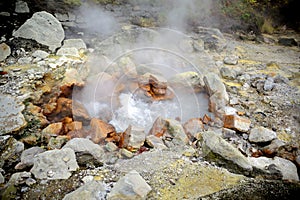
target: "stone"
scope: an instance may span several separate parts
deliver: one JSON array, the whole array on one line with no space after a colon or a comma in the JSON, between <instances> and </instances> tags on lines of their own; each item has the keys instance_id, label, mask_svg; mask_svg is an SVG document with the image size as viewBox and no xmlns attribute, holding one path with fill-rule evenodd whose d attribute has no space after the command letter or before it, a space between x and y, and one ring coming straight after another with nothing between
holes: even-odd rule
<instances>
[{"instance_id":1,"label":"stone","mask_svg":"<svg viewBox=\"0 0 300 200\"><path fill-rule=\"evenodd\" d=\"M96 181L93 181L86 183L74 191L70 193L66 194L63 200L84 200L82 199L91 200L104 200L106 196L106 189L103 183Z\"/></svg>"},{"instance_id":2,"label":"stone","mask_svg":"<svg viewBox=\"0 0 300 200\"><path fill-rule=\"evenodd\" d=\"M121 150L119 151L122 156L126 158L132 158L134 155L132 152L126 149L122 148L123 149L119 149Z\"/></svg>"},{"instance_id":3,"label":"stone","mask_svg":"<svg viewBox=\"0 0 300 200\"><path fill-rule=\"evenodd\" d=\"M227 128L237 130L235 131L245 132L249 131L251 123L251 121L249 119L235 115L225 115L224 118L224 128Z\"/></svg>"},{"instance_id":4,"label":"stone","mask_svg":"<svg viewBox=\"0 0 300 200\"><path fill-rule=\"evenodd\" d=\"M60 22L52 15L51 14L44 11L34 13L32 17L25 22L20 28L13 33L13 36L22 38L35 40L35 41L48 47L51 51L55 51L57 48L61 46L61 42L62 42L65 36L64 31Z\"/></svg>"},{"instance_id":5,"label":"stone","mask_svg":"<svg viewBox=\"0 0 300 200\"><path fill-rule=\"evenodd\" d=\"M266 81L264 83L263 89L266 91L270 91L274 88L275 84L274 83L274 79L272 77L268 77Z\"/></svg>"},{"instance_id":6,"label":"stone","mask_svg":"<svg viewBox=\"0 0 300 200\"><path fill-rule=\"evenodd\" d=\"M20 161L20 156L22 152L24 149L24 145L23 143L18 141L14 138L11 136L0 136L0 168L4 167L2 166L9 167L13 167L13 166L15 163Z\"/></svg>"},{"instance_id":7,"label":"stone","mask_svg":"<svg viewBox=\"0 0 300 200\"><path fill-rule=\"evenodd\" d=\"M249 157L248 159L252 166L261 170L268 174L272 174L272 170L274 171L278 171L281 173L282 177L282 179L287 180L292 180L299 181L299 177L297 172L297 168L295 164L288 160L287 160L277 156L273 158L261 157L256 158L252 157Z\"/></svg>"},{"instance_id":8,"label":"stone","mask_svg":"<svg viewBox=\"0 0 300 200\"><path fill-rule=\"evenodd\" d=\"M158 117L153 124L153 125L150 131L149 130L149 135L154 135L158 137L162 137L163 135L163 140L167 139L171 139L172 143L176 145L180 145L187 144L189 140L189 139L185 133L185 132L181 123L176 120L172 119L163 119L160 117Z\"/></svg>"},{"instance_id":9,"label":"stone","mask_svg":"<svg viewBox=\"0 0 300 200\"><path fill-rule=\"evenodd\" d=\"M260 127L255 127L250 130L249 138L248 138L250 142L258 143L269 142L277 138L277 133L269 129L259 126Z\"/></svg>"},{"instance_id":10,"label":"stone","mask_svg":"<svg viewBox=\"0 0 300 200\"><path fill-rule=\"evenodd\" d=\"M90 140L85 138L73 138L64 145L63 148L69 148L73 149L76 154L78 153L81 154L89 154L93 156L93 158L97 160L98 162L103 163L104 150L103 147L100 146L94 143Z\"/></svg>"},{"instance_id":11,"label":"stone","mask_svg":"<svg viewBox=\"0 0 300 200\"><path fill-rule=\"evenodd\" d=\"M26 179L31 177L31 173L29 172L19 172L12 174L12 175L9 180L8 183L8 185L14 185L16 186L21 185L25 183Z\"/></svg>"},{"instance_id":12,"label":"stone","mask_svg":"<svg viewBox=\"0 0 300 200\"><path fill-rule=\"evenodd\" d=\"M272 143L266 146L262 149L263 153L268 157L273 157L275 154L276 156L276 154L281 147L285 146L286 143L285 142L278 139L275 139L270 142Z\"/></svg>"},{"instance_id":13,"label":"stone","mask_svg":"<svg viewBox=\"0 0 300 200\"><path fill-rule=\"evenodd\" d=\"M118 148L118 146L112 142L108 142L105 146L106 150L110 152L116 151Z\"/></svg>"},{"instance_id":14,"label":"stone","mask_svg":"<svg viewBox=\"0 0 300 200\"><path fill-rule=\"evenodd\" d=\"M25 108L24 104L14 97L9 95L0 94L0 135L17 132L17 131L21 129L27 125L27 123L22 113L21 113L24 109Z\"/></svg>"},{"instance_id":15,"label":"stone","mask_svg":"<svg viewBox=\"0 0 300 200\"><path fill-rule=\"evenodd\" d=\"M223 128L222 131L222 137L226 139L236 138L237 136L236 131L232 130L233 129Z\"/></svg>"},{"instance_id":16,"label":"stone","mask_svg":"<svg viewBox=\"0 0 300 200\"><path fill-rule=\"evenodd\" d=\"M5 181L5 179L1 172L0 173L0 184L3 184Z\"/></svg>"},{"instance_id":17,"label":"stone","mask_svg":"<svg viewBox=\"0 0 300 200\"><path fill-rule=\"evenodd\" d=\"M125 131L130 135L128 143L128 146L129 148L138 149L143 145L146 137L146 135L144 131L144 129L132 126L129 126L127 130Z\"/></svg>"},{"instance_id":18,"label":"stone","mask_svg":"<svg viewBox=\"0 0 300 200\"><path fill-rule=\"evenodd\" d=\"M205 87L207 88L207 92L209 93L209 96L211 96L216 93L220 93L222 98L224 98L224 99L227 103L229 100L228 94L227 94L225 86L222 82L218 75L214 73L208 73L204 78Z\"/></svg>"},{"instance_id":19,"label":"stone","mask_svg":"<svg viewBox=\"0 0 300 200\"><path fill-rule=\"evenodd\" d=\"M38 179L47 179L51 180L56 179L67 179L71 176L71 172L76 171L79 167L76 161L76 158L75 153L72 149L68 148L64 148L60 150L54 149L56 150L50 150L39 154L35 157L34 162L33 168L29 171Z\"/></svg>"},{"instance_id":20,"label":"stone","mask_svg":"<svg viewBox=\"0 0 300 200\"><path fill-rule=\"evenodd\" d=\"M225 163L218 159L221 158L227 161L227 167L231 170L235 170L238 172L242 171L243 172L247 172L247 173L252 171L252 167L250 163L246 157L236 148L219 136L214 132L210 131L207 131L202 133L203 142L202 145L203 153L205 158L216 162L220 162L224 164Z\"/></svg>"},{"instance_id":21,"label":"stone","mask_svg":"<svg viewBox=\"0 0 300 200\"><path fill-rule=\"evenodd\" d=\"M87 47L85 43L82 39L67 39L65 40L64 40L62 48L76 48L78 51L82 49L83 50L87 50Z\"/></svg>"},{"instance_id":22,"label":"stone","mask_svg":"<svg viewBox=\"0 0 300 200\"><path fill-rule=\"evenodd\" d=\"M0 61L4 61L11 53L11 50L9 46L5 43L1 43L0 46Z\"/></svg>"},{"instance_id":23,"label":"stone","mask_svg":"<svg viewBox=\"0 0 300 200\"><path fill-rule=\"evenodd\" d=\"M115 128L111 125L101 120L96 118L92 118L91 123L90 121L91 133L91 138L94 143L99 143L105 139L108 135L115 132Z\"/></svg>"},{"instance_id":24,"label":"stone","mask_svg":"<svg viewBox=\"0 0 300 200\"><path fill-rule=\"evenodd\" d=\"M17 2L16 0L15 7L15 12L18 13L28 13L30 12L29 8L27 4L28 3L20 0L18 0Z\"/></svg>"},{"instance_id":25,"label":"stone","mask_svg":"<svg viewBox=\"0 0 300 200\"><path fill-rule=\"evenodd\" d=\"M146 199L147 194L153 189L146 183L146 182L139 174L139 173L134 170L132 170L127 174L123 177L119 179L117 183L114 186L111 191L107 196L107 200L124 200L128 199L129 200Z\"/></svg>"},{"instance_id":26,"label":"stone","mask_svg":"<svg viewBox=\"0 0 300 200\"><path fill-rule=\"evenodd\" d=\"M123 56L118 63L119 70L121 70L118 72L122 74L120 75L125 75L129 77L136 77L137 75L136 67L134 62L133 62L131 58L127 57L125 57Z\"/></svg>"},{"instance_id":27,"label":"stone","mask_svg":"<svg viewBox=\"0 0 300 200\"><path fill-rule=\"evenodd\" d=\"M225 38L219 29L205 27L199 26L195 30L198 35L198 37L204 41L204 48L207 50L213 50L220 51L226 47L227 43L226 39Z\"/></svg>"},{"instance_id":28,"label":"stone","mask_svg":"<svg viewBox=\"0 0 300 200\"><path fill-rule=\"evenodd\" d=\"M226 56L223 61L225 63L223 64L233 65L237 65L238 63L238 58L239 60L238 56L234 55L230 55L232 56Z\"/></svg>"},{"instance_id":29,"label":"stone","mask_svg":"<svg viewBox=\"0 0 300 200\"><path fill-rule=\"evenodd\" d=\"M61 135L56 137L51 137L49 140L48 144L47 145L47 149L49 150L56 149L60 149L69 139L69 137L65 135Z\"/></svg>"},{"instance_id":30,"label":"stone","mask_svg":"<svg viewBox=\"0 0 300 200\"><path fill-rule=\"evenodd\" d=\"M78 121L72 121L72 122L65 125L65 128L67 129L67 133L69 131L78 131L82 129L83 127L82 122Z\"/></svg>"},{"instance_id":31,"label":"stone","mask_svg":"<svg viewBox=\"0 0 300 200\"><path fill-rule=\"evenodd\" d=\"M237 71L234 69L226 67L222 67L220 70L220 73L222 77L230 80L235 80L237 76Z\"/></svg>"},{"instance_id":32,"label":"stone","mask_svg":"<svg viewBox=\"0 0 300 200\"><path fill-rule=\"evenodd\" d=\"M196 138L197 133L204 131L204 125L202 121L198 118L193 118L189 120L183 125L183 129L184 128L186 134L189 138L192 142L194 138Z\"/></svg>"},{"instance_id":33,"label":"stone","mask_svg":"<svg viewBox=\"0 0 300 200\"><path fill-rule=\"evenodd\" d=\"M171 85L178 87L183 87L189 90L194 91L192 90L198 91L202 90L202 89L204 85L202 78L203 78L199 73L192 71L187 71L189 72L185 72L177 74L176 75L171 77L168 81Z\"/></svg>"},{"instance_id":34,"label":"stone","mask_svg":"<svg viewBox=\"0 0 300 200\"><path fill-rule=\"evenodd\" d=\"M19 163L15 166L15 169L20 170L25 168L30 167L34 164L34 157L40 153L42 153L46 151L43 148L39 147L31 147L31 148L24 150L21 155L21 162Z\"/></svg>"},{"instance_id":35,"label":"stone","mask_svg":"<svg viewBox=\"0 0 300 200\"><path fill-rule=\"evenodd\" d=\"M76 57L80 58L79 52L77 48L73 47L64 47L60 48L57 52L56 55L61 56L69 56Z\"/></svg>"},{"instance_id":36,"label":"stone","mask_svg":"<svg viewBox=\"0 0 300 200\"><path fill-rule=\"evenodd\" d=\"M148 143L146 144L153 148L160 149L160 150L167 149L167 145L166 147L162 139L153 135L148 135L146 138L145 142Z\"/></svg>"},{"instance_id":37,"label":"stone","mask_svg":"<svg viewBox=\"0 0 300 200\"><path fill-rule=\"evenodd\" d=\"M287 38L281 37L283 38L279 38L278 41L279 44L285 46L298 46L298 45L297 41L293 38Z\"/></svg>"},{"instance_id":38,"label":"stone","mask_svg":"<svg viewBox=\"0 0 300 200\"><path fill-rule=\"evenodd\" d=\"M62 122L56 122L58 123L54 123L47 126L47 127L42 130L41 135L42 133L42 138L46 140L47 144L52 136L57 136L62 132L63 124Z\"/></svg>"},{"instance_id":39,"label":"stone","mask_svg":"<svg viewBox=\"0 0 300 200\"><path fill-rule=\"evenodd\" d=\"M22 57L18 59L18 64L23 65L30 64L32 60L32 58L30 57Z\"/></svg>"},{"instance_id":40,"label":"stone","mask_svg":"<svg viewBox=\"0 0 300 200\"><path fill-rule=\"evenodd\" d=\"M64 79L62 81L62 85L61 87L65 86L67 87L78 86L80 87L84 85L83 77L81 73L80 75L79 73L76 69L72 68L68 68L70 69L66 69L66 71L64 75Z\"/></svg>"},{"instance_id":41,"label":"stone","mask_svg":"<svg viewBox=\"0 0 300 200\"><path fill-rule=\"evenodd\" d=\"M37 51L33 52L32 56L36 58L44 59L48 57L50 54L45 51L39 50L35 50Z\"/></svg>"}]
</instances>

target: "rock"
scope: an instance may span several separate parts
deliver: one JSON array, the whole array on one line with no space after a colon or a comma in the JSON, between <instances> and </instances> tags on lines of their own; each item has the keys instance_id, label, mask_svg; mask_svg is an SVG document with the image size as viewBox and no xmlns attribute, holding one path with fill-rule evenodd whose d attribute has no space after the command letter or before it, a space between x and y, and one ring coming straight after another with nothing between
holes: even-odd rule
<instances>
[{"instance_id":1,"label":"rock","mask_svg":"<svg viewBox=\"0 0 300 200\"><path fill-rule=\"evenodd\" d=\"M63 123L61 122L56 122L58 123L54 123L49 125L45 128L42 130L41 135L42 133L42 138L46 140L47 144L52 136L57 136L63 131L62 127L63 129Z\"/></svg>"},{"instance_id":2,"label":"rock","mask_svg":"<svg viewBox=\"0 0 300 200\"><path fill-rule=\"evenodd\" d=\"M275 84L274 83L274 79L272 77L268 77L264 84L263 89L266 91L270 91L274 88Z\"/></svg>"},{"instance_id":3,"label":"rock","mask_svg":"<svg viewBox=\"0 0 300 200\"><path fill-rule=\"evenodd\" d=\"M28 6L26 2L19 0L17 2L16 0L15 8L15 12L18 13L29 13L30 11Z\"/></svg>"},{"instance_id":4,"label":"rock","mask_svg":"<svg viewBox=\"0 0 300 200\"><path fill-rule=\"evenodd\" d=\"M146 137L146 141L145 141L150 147L162 150L164 149L168 149L167 148L164 143L162 139L153 135L149 135Z\"/></svg>"},{"instance_id":5,"label":"rock","mask_svg":"<svg viewBox=\"0 0 300 200\"><path fill-rule=\"evenodd\" d=\"M16 165L15 168L15 169L20 170L25 168L30 167L34 164L34 157L39 154L45 152L45 150L43 148L39 147L31 147L31 148L24 150L21 155L21 162Z\"/></svg>"},{"instance_id":6,"label":"rock","mask_svg":"<svg viewBox=\"0 0 300 200\"><path fill-rule=\"evenodd\" d=\"M242 132L247 132L250 128L251 121L249 119L245 118L235 115L225 115L224 118L224 128L227 128L236 130Z\"/></svg>"},{"instance_id":7,"label":"rock","mask_svg":"<svg viewBox=\"0 0 300 200\"><path fill-rule=\"evenodd\" d=\"M291 161L278 157L271 158L263 157L256 158L252 157L249 157L248 159L252 166L261 170L268 174L271 174L277 171L278 171L281 173L282 177L282 179L287 180L292 180L299 181L299 178L297 172L297 167Z\"/></svg>"},{"instance_id":8,"label":"rock","mask_svg":"<svg viewBox=\"0 0 300 200\"><path fill-rule=\"evenodd\" d=\"M55 51L55 49L61 46L61 42L62 42L65 36L64 31L60 22L52 15L51 14L44 11L43 11L35 13L30 19L29 19L16 31L13 34L14 37L19 37L27 39L31 39L36 41L41 44L48 46L51 51Z\"/></svg>"},{"instance_id":9,"label":"rock","mask_svg":"<svg viewBox=\"0 0 300 200\"><path fill-rule=\"evenodd\" d=\"M233 170L238 172L242 171L243 172L247 172L247 173L252 171L252 167L250 163L244 155L236 148L219 136L214 132L210 131L207 131L202 133L203 142L202 145L203 153L205 158L213 161L222 163L226 165L228 169ZM220 160L220 158L227 161L225 164L224 161Z\"/></svg>"},{"instance_id":10,"label":"rock","mask_svg":"<svg viewBox=\"0 0 300 200\"><path fill-rule=\"evenodd\" d=\"M162 137L164 141L165 140L171 140L174 145L180 145L187 144L189 140L182 126L178 121L171 119L163 119L160 117L158 117L153 124L153 125L150 131L149 130L149 135L154 135L158 137Z\"/></svg>"},{"instance_id":11,"label":"rock","mask_svg":"<svg viewBox=\"0 0 300 200\"><path fill-rule=\"evenodd\" d=\"M76 69L72 68L68 68L70 69L66 69L66 71L64 75L64 79L62 81L62 85L61 87L65 86L67 87L78 86L80 87L84 85L83 77L84 79L85 77L81 75L83 74L79 74L79 73Z\"/></svg>"},{"instance_id":12,"label":"rock","mask_svg":"<svg viewBox=\"0 0 300 200\"><path fill-rule=\"evenodd\" d=\"M89 154L93 156L93 158L97 160L98 162L103 163L104 149L100 146L94 143L90 140L85 138L73 138L63 146L63 150L65 148L69 148L73 149L76 154Z\"/></svg>"},{"instance_id":13,"label":"rock","mask_svg":"<svg viewBox=\"0 0 300 200\"><path fill-rule=\"evenodd\" d=\"M210 97L209 102L209 109L220 117L222 118L224 113L224 107L228 104L229 100L228 93L227 95L226 89L220 78L216 74L212 73L208 73L204 78L204 81L206 89Z\"/></svg>"},{"instance_id":14,"label":"rock","mask_svg":"<svg viewBox=\"0 0 300 200\"><path fill-rule=\"evenodd\" d=\"M198 91L202 90L202 89L204 85L201 75L200 76L197 72L189 71L187 72L179 73L172 77L168 80L171 85L178 87L184 87L189 90L194 91L192 90Z\"/></svg>"},{"instance_id":15,"label":"rock","mask_svg":"<svg viewBox=\"0 0 300 200\"><path fill-rule=\"evenodd\" d=\"M11 53L11 49L10 48L7 44L3 43L1 43L0 46L0 61L4 61Z\"/></svg>"},{"instance_id":16,"label":"rock","mask_svg":"<svg viewBox=\"0 0 300 200\"><path fill-rule=\"evenodd\" d=\"M64 148L60 150L50 150L39 154L35 157L34 161L34 165L32 169L30 171L34 174L35 178L40 179L68 179L71 175L71 171L76 171L79 167L76 161L76 157L74 152L72 149L68 148Z\"/></svg>"},{"instance_id":17,"label":"rock","mask_svg":"<svg viewBox=\"0 0 300 200\"><path fill-rule=\"evenodd\" d=\"M136 127L130 126L126 129L126 131L129 136L128 146L129 148L138 149L143 145L146 137L146 135L144 131L144 129Z\"/></svg>"},{"instance_id":18,"label":"rock","mask_svg":"<svg viewBox=\"0 0 300 200\"><path fill-rule=\"evenodd\" d=\"M227 42L223 35L219 29L203 27L200 26L195 30L197 34L198 33L199 38L203 40L204 42L204 48L210 50L215 50L220 51L226 47L227 43Z\"/></svg>"},{"instance_id":19,"label":"rock","mask_svg":"<svg viewBox=\"0 0 300 200\"><path fill-rule=\"evenodd\" d=\"M117 183L116 183L107 197L108 200L129 200L146 199L147 194L152 190L151 188L146 182L139 174L139 173L134 170L132 170L127 174L123 177L119 179Z\"/></svg>"},{"instance_id":20,"label":"rock","mask_svg":"<svg viewBox=\"0 0 300 200\"><path fill-rule=\"evenodd\" d=\"M110 152L116 151L118 148L118 146L112 142L108 142L105 146L106 150Z\"/></svg>"},{"instance_id":21,"label":"rock","mask_svg":"<svg viewBox=\"0 0 300 200\"><path fill-rule=\"evenodd\" d=\"M20 156L22 152L24 149L24 145L23 143L18 141L12 137L10 136L0 136L0 168L2 168L4 166L13 168L13 166L15 163L20 161Z\"/></svg>"},{"instance_id":22,"label":"rock","mask_svg":"<svg viewBox=\"0 0 300 200\"><path fill-rule=\"evenodd\" d=\"M286 143L278 139L275 139L270 142L272 143L268 145L263 148L262 150L265 155L269 157L273 157L275 154L276 156L276 154L281 147L285 146Z\"/></svg>"},{"instance_id":23,"label":"rock","mask_svg":"<svg viewBox=\"0 0 300 200\"><path fill-rule=\"evenodd\" d=\"M259 143L268 142L273 140L277 138L277 134L273 131L263 127L259 126L260 127L255 127L250 130L249 139L250 142Z\"/></svg>"},{"instance_id":24,"label":"rock","mask_svg":"<svg viewBox=\"0 0 300 200\"><path fill-rule=\"evenodd\" d=\"M297 41L293 38L279 38L278 41L279 44L285 46L298 46L298 45Z\"/></svg>"},{"instance_id":25,"label":"rock","mask_svg":"<svg viewBox=\"0 0 300 200\"><path fill-rule=\"evenodd\" d=\"M82 39L67 39L65 40L64 40L62 48L76 48L78 51L82 49L83 50L87 50L87 47L85 43Z\"/></svg>"},{"instance_id":26,"label":"rock","mask_svg":"<svg viewBox=\"0 0 300 200\"><path fill-rule=\"evenodd\" d=\"M32 58L30 57L22 57L18 59L18 64L23 65L30 64L32 60Z\"/></svg>"},{"instance_id":27,"label":"rock","mask_svg":"<svg viewBox=\"0 0 300 200\"><path fill-rule=\"evenodd\" d=\"M235 131L231 129L223 128L222 130L222 134L223 138L227 139L236 138L237 136L236 131Z\"/></svg>"},{"instance_id":28,"label":"rock","mask_svg":"<svg viewBox=\"0 0 300 200\"><path fill-rule=\"evenodd\" d=\"M32 55L33 57L43 59L47 58L49 55L50 54L46 52L41 50L36 50Z\"/></svg>"},{"instance_id":29,"label":"rock","mask_svg":"<svg viewBox=\"0 0 300 200\"><path fill-rule=\"evenodd\" d=\"M223 64L233 65L237 65L238 63L238 58L239 60L238 56L234 55L230 55L232 56L226 56L223 61L225 63Z\"/></svg>"},{"instance_id":30,"label":"rock","mask_svg":"<svg viewBox=\"0 0 300 200\"><path fill-rule=\"evenodd\" d=\"M119 71L120 69L119 73L122 73L119 75L125 75L129 77L136 77L137 75L136 67L134 62L133 62L131 58L127 57L121 57L120 61L118 63Z\"/></svg>"},{"instance_id":31,"label":"rock","mask_svg":"<svg viewBox=\"0 0 300 200\"><path fill-rule=\"evenodd\" d=\"M126 149L122 148L123 149L119 149L121 150L119 151L122 156L126 158L132 158L134 155L132 152Z\"/></svg>"},{"instance_id":32,"label":"rock","mask_svg":"<svg viewBox=\"0 0 300 200\"><path fill-rule=\"evenodd\" d=\"M21 112L24 110L25 106L19 100L12 96L8 95L0 94L0 135L2 135L8 133L12 133L17 131L26 126L27 124L23 115Z\"/></svg>"},{"instance_id":33,"label":"rock","mask_svg":"<svg viewBox=\"0 0 300 200\"><path fill-rule=\"evenodd\" d=\"M80 58L79 52L77 48L73 47L64 47L60 48L57 52L56 55L63 56L69 56L76 57Z\"/></svg>"},{"instance_id":34,"label":"rock","mask_svg":"<svg viewBox=\"0 0 300 200\"><path fill-rule=\"evenodd\" d=\"M197 133L204 131L204 125L202 121L198 118L193 118L189 120L183 125L183 129L184 128L186 134L189 138L192 142L194 138L196 138Z\"/></svg>"},{"instance_id":35,"label":"rock","mask_svg":"<svg viewBox=\"0 0 300 200\"><path fill-rule=\"evenodd\" d=\"M17 186L22 184L26 182L25 181L26 179L31 177L31 173L29 172L19 172L12 174L12 175L9 181L8 180L8 185L13 185Z\"/></svg>"},{"instance_id":36,"label":"rock","mask_svg":"<svg viewBox=\"0 0 300 200\"><path fill-rule=\"evenodd\" d=\"M90 135L93 142L97 144L98 143L104 140L108 135L109 134L111 134L115 132L115 128L111 125L101 120L96 118L92 118L91 122L90 123L91 131L91 135Z\"/></svg>"},{"instance_id":37,"label":"rock","mask_svg":"<svg viewBox=\"0 0 300 200\"><path fill-rule=\"evenodd\" d=\"M220 70L221 76L224 78L231 80L235 80L237 76L237 71L234 69L226 67L222 67Z\"/></svg>"},{"instance_id":38,"label":"rock","mask_svg":"<svg viewBox=\"0 0 300 200\"><path fill-rule=\"evenodd\" d=\"M104 185L103 184L103 183L96 181L92 181L87 183L86 183L74 191L70 193L69 193L62 199L65 200L84 200L82 199L91 200L104 200L106 196L106 190Z\"/></svg>"},{"instance_id":39,"label":"rock","mask_svg":"<svg viewBox=\"0 0 300 200\"><path fill-rule=\"evenodd\" d=\"M0 184L3 184L5 181L5 179L1 172L0 173Z\"/></svg>"},{"instance_id":40,"label":"rock","mask_svg":"<svg viewBox=\"0 0 300 200\"><path fill-rule=\"evenodd\" d=\"M60 149L69 139L69 137L64 135L62 135L55 137L51 137L47 145L47 149L49 150L56 149Z\"/></svg>"}]
</instances>

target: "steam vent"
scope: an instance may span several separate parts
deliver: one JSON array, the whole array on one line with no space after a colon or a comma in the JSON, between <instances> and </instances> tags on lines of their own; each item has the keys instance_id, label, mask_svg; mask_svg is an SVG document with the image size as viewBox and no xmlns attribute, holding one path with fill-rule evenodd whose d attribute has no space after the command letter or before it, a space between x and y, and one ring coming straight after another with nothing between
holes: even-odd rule
<instances>
[{"instance_id":1,"label":"steam vent","mask_svg":"<svg viewBox=\"0 0 300 200\"><path fill-rule=\"evenodd\" d=\"M299 18L295 9L300 7L297 0L278 1L222 0L140 0L47 0L43 1L12 0L0 1L0 199L89 200L118 200L247 199L298 199L300 192L300 81Z\"/></svg>"}]
</instances>

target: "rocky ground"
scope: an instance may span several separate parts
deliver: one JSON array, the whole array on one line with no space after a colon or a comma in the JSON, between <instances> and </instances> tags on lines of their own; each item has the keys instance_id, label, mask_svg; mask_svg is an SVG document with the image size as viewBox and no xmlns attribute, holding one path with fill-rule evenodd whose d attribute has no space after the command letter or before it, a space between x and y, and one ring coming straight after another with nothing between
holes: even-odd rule
<instances>
[{"instance_id":1,"label":"rocky ground","mask_svg":"<svg viewBox=\"0 0 300 200\"><path fill-rule=\"evenodd\" d=\"M300 161L299 140L300 120L300 73L299 34L289 30L270 35L256 35L238 32L229 34L213 28L197 26L180 31L157 26L159 9L156 5L108 4L104 6L86 4L81 8L62 10L48 6L47 12L36 6L19 1L19 3L0 12L2 31L0 50L0 196L4 199L228 199L296 199L300 189L299 179Z\"/></svg>"}]
</instances>

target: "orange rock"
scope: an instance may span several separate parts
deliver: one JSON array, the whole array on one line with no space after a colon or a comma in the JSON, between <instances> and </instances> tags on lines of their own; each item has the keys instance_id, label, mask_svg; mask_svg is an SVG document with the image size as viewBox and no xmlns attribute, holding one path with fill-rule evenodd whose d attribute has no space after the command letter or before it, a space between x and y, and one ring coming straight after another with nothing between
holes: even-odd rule
<instances>
[{"instance_id":1,"label":"orange rock","mask_svg":"<svg viewBox=\"0 0 300 200\"><path fill-rule=\"evenodd\" d=\"M73 107L72 111L73 117L75 120L82 121L84 125L85 124L88 123L88 122L90 118L88 111L85 109L84 105L83 105L80 103L76 101L73 101Z\"/></svg>"},{"instance_id":2,"label":"orange rock","mask_svg":"<svg viewBox=\"0 0 300 200\"><path fill-rule=\"evenodd\" d=\"M202 122L205 124L207 124L213 120L206 114L203 116Z\"/></svg>"},{"instance_id":3,"label":"orange rock","mask_svg":"<svg viewBox=\"0 0 300 200\"><path fill-rule=\"evenodd\" d=\"M86 130L82 129L78 130L69 131L67 134L67 136L71 138L69 139L76 138L86 138L88 136L88 132Z\"/></svg>"},{"instance_id":4,"label":"orange rock","mask_svg":"<svg viewBox=\"0 0 300 200\"><path fill-rule=\"evenodd\" d=\"M225 115L224 118L224 127L227 128L236 130L242 132L247 132L250 128L251 121L249 119L240 117L236 115Z\"/></svg>"},{"instance_id":5,"label":"orange rock","mask_svg":"<svg viewBox=\"0 0 300 200\"><path fill-rule=\"evenodd\" d=\"M98 143L105 140L106 136L107 138L108 134L110 134L115 132L115 128L111 125L101 120L96 118L92 118L91 123L90 121L91 131L91 138L93 142Z\"/></svg>"},{"instance_id":6,"label":"orange rock","mask_svg":"<svg viewBox=\"0 0 300 200\"><path fill-rule=\"evenodd\" d=\"M57 102L57 106L54 114L60 114L61 117L72 117L72 100L67 98L61 97L59 98L58 98Z\"/></svg>"},{"instance_id":7,"label":"orange rock","mask_svg":"<svg viewBox=\"0 0 300 200\"><path fill-rule=\"evenodd\" d=\"M84 127L82 127L82 122L77 121L75 121L73 122L69 123L71 124L67 124L67 127L68 131L73 131L80 130Z\"/></svg>"},{"instance_id":8,"label":"orange rock","mask_svg":"<svg viewBox=\"0 0 300 200\"><path fill-rule=\"evenodd\" d=\"M193 118L189 120L184 124L183 128L184 128L186 134L191 141L193 141L196 136L196 134L204 130L204 126L202 122L199 118Z\"/></svg>"},{"instance_id":9,"label":"orange rock","mask_svg":"<svg viewBox=\"0 0 300 200\"><path fill-rule=\"evenodd\" d=\"M59 123L54 123L49 125L45 128L42 131L42 138L43 142L45 140L47 144L52 136L57 136L61 134L63 130L63 123L61 122L57 122Z\"/></svg>"}]
</instances>

